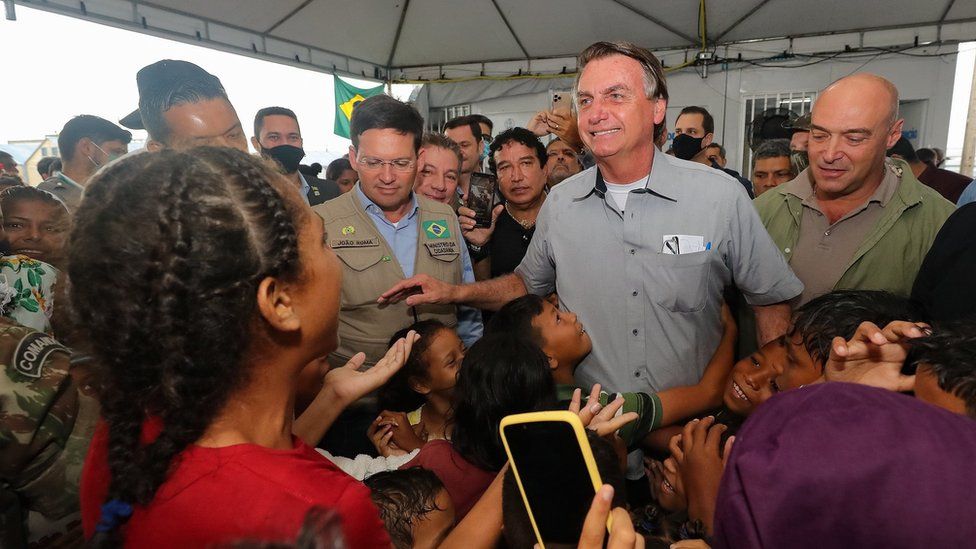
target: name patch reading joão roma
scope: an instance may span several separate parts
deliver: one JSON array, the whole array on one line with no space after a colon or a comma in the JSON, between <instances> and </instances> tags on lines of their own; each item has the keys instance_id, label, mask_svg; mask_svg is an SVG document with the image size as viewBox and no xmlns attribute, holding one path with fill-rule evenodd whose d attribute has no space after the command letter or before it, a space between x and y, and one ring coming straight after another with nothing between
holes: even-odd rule
<instances>
[{"instance_id":1,"label":"name patch reading jo\u00e3o roma","mask_svg":"<svg viewBox=\"0 0 976 549\"><path fill-rule=\"evenodd\" d=\"M330 247L335 249L340 248L351 248L374 247L379 246L379 239L375 237L371 238L361 239L330 239Z\"/></svg>"}]
</instances>

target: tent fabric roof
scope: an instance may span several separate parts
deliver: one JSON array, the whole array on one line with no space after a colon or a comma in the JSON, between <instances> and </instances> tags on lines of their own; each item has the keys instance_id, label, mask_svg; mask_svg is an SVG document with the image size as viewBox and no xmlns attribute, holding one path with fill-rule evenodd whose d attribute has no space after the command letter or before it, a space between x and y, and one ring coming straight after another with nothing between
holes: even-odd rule
<instances>
[{"instance_id":1,"label":"tent fabric roof","mask_svg":"<svg viewBox=\"0 0 976 549\"><path fill-rule=\"evenodd\" d=\"M112 24L172 35L195 36L197 40L309 62L320 67L344 58L347 71L357 73L364 67L380 70L411 67L574 56L589 44L599 40L628 40L654 50L688 47L698 45L699 3L691 0L274 0L86 0L78 11L79 2L66 0L17 0L22 4ZM965 0L881 0L853 2L849 0L709 0L705 2L708 43L726 43L755 39L822 34L847 31L976 21L976 2Z\"/></svg>"}]
</instances>

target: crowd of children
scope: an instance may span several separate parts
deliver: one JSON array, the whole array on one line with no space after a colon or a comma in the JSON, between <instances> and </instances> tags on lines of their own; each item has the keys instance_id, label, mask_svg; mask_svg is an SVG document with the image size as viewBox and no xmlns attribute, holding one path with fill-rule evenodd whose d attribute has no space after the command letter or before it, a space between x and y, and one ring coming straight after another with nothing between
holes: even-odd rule
<instances>
[{"instance_id":1,"label":"crowd of children","mask_svg":"<svg viewBox=\"0 0 976 549\"><path fill-rule=\"evenodd\" d=\"M976 441L976 322L934 322L912 301L882 291L834 290L795 310L788 333L735 362L736 324L726 309L723 338L699 384L656 392L614 394L574 384L574 370L591 350L590 338L577 316L534 294L518 298L494 314L483 338L466 350L455 330L437 321L422 321L393 335L387 357L365 373L352 366L330 370L306 411L293 418L294 384L305 368L334 347L338 289L336 261L325 242L322 221L302 206L297 194L263 162L230 149L201 149L191 155L167 152L124 159L102 171L89 187L66 248L66 210L45 192L18 186L0 193L0 207L13 255L0 262L9 294L5 312L22 324L50 333L50 278L67 259L73 324L83 327L102 413L82 475L81 498L84 531L94 544L173 546L313 535L360 547L532 546L536 539L500 440L499 422L522 411L581 409L602 479L613 488L612 506L599 492L592 505L627 510L613 530L637 546L662 547L693 538L719 547L966 546L976 535L970 498ZM338 457L313 447L346 404L375 391L383 410L366 434L376 454Z\"/></svg>"},{"instance_id":2,"label":"crowd of children","mask_svg":"<svg viewBox=\"0 0 976 549\"><path fill-rule=\"evenodd\" d=\"M4 401L0 419L16 427L4 435L3 481L30 504L14 512L34 529L31 540L44 545L43 516L69 517L49 527L99 547L295 546L304 547L532 547L538 535L503 443L500 424L508 415L568 409L583 423L602 484L591 500L574 502L590 511L578 525L578 547L966 547L976 539L976 508L971 504L976 450L976 323L972 316L945 321L913 300L879 290L834 290L794 309L785 334L737 361L738 327L728 306L723 306L721 339L698 383L651 392L612 392L579 384L576 369L594 349L585 325L554 296L524 295L494 311L482 337L466 348L455 326L424 319L391 335L388 353L366 370L362 352L340 368L324 361L337 347L342 272L323 220L271 163L234 148L202 147L130 155L103 166L88 184L77 212L47 192L19 185L0 191L6 250L0 261L0 350L11 347L8 370L20 397ZM331 429L345 408L374 396L380 411L365 432ZM351 456L329 450L328 436L346 438L346 448L373 448ZM557 487L535 500L541 507L567 496ZM71 522L71 506L80 502L80 523Z\"/></svg>"}]
</instances>

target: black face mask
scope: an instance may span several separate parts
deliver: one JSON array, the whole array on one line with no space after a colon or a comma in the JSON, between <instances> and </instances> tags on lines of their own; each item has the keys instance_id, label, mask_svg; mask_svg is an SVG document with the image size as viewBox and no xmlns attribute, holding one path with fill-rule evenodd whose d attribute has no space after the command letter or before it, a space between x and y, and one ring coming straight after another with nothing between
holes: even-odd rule
<instances>
[{"instance_id":1,"label":"black face mask","mask_svg":"<svg viewBox=\"0 0 976 549\"><path fill-rule=\"evenodd\" d=\"M703 137L696 138L686 134L679 134L673 139L672 146L673 151L676 157L685 160L690 160L702 150Z\"/></svg>"},{"instance_id":2,"label":"black face mask","mask_svg":"<svg viewBox=\"0 0 976 549\"><path fill-rule=\"evenodd\" d=\"M790 157L791 162L794 172L798 174L808 167L809 163L808 155L807 151L792 151Z\"/></svg>"},{"instance_id":3,"label":"black face mask","mask_svg":"<svg viewBox=\"0 0 976 549\"><path fill-rule=\"evenodd\" d=\"M304 158L305 153L302 148L284 144L269 149L262 147L262 154L274 160L281 166L283 171L287 174L295 173L298 169L300 161Z\"/></svg>"}]
</instances>

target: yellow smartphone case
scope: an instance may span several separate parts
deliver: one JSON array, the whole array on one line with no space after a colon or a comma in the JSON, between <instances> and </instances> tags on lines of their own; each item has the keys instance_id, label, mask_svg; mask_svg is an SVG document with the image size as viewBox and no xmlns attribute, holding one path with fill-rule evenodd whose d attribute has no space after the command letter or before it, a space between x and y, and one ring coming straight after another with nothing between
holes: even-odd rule
<instances>
[{"instance_id":1,"label":"yellow smartphone case","mask_svg":"<svg viewBox=\"0 0 976 549\"><path fill-rule=\"evenodd\" d=\"M568 423L574 432L594 489L594 495L603 485L593 454L583 426L578 416L574 413L567 410L562 411L545 411L510 415L503 418L500 424L500 431L503 444L535 535L541 548L545 549L545 544L540 533L521 479L517 464L514 460L505 433L505 427L513 425L526 423L547 422L557 422ZM607 524L608 532L612 529L612 518L608 516Z\"/></svg>"}]
</instances>

